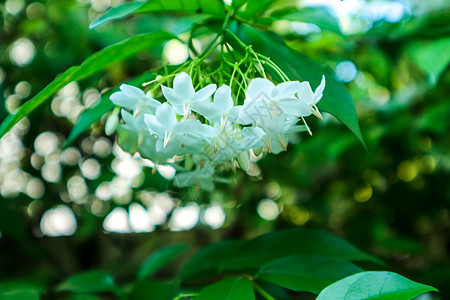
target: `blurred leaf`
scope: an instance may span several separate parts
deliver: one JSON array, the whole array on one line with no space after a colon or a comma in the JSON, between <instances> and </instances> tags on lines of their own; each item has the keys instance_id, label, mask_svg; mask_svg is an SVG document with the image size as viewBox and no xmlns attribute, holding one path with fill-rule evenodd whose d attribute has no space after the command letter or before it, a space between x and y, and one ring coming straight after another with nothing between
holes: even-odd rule
<instances>
[{"instance_id":1,"label":"blurred leaf","mask_svg":"<svg viewBox=\"0 0 450 300\"><path fill-rule=\"evenodd\" d=\"M271 262L263 266L256 275L256 278L269 281L295 291L305 291L318 293L327 286L332 283L347 276L364 271L352 263L328 257L307 255L305 256L297 256L285 258Z\"/></svg>"},{"instance_id":2,"label":"blurred leaf","mask_svg":"<svg viewBox=\"0 0 450 300\"><path fill-rule=\"evenodd\" d=\"M248 241L224 241L206 247L200 251L185 265L180 274L181 278L190 280L210 276L214 272L218 273L228 270L256 269L272 261L282 258L299 255L312 255L323 256L348 261L371 261L377 263L381 263L378 259L363 252L341 238L320 230L292 229L290 230L278 231L269 233Z\"/></svg>"},{"instance_id":3,"label":"blurred leaf","mask_svg":"<svg viewBox=\"0 0 450 300\"><path fill-rule=\"evenodd\" d=\"M105 24L110 22L116 20L123 18L133 13L134 12L146 2L127 2L110 9L104 14L99 17L92 22L89 26L90 29L94 29Z\"/></svg>"},{"instance_id":4,"label":"blurred leaf","mask_svg":"<svg viewBox=\"0 0 450 300\"><path fill-rule=\"evenodd\" d=\"M249 0L245 8L245 12L253 18L254 16L262 11L267 8L270 4L274 2L274 0Z\"/></svg>"},{"instance_id":5,"label":"blurred leaf","mask_svg":"<svg viewBox=\"0 0 450 300\"><path fill-rule=\"evenodd\" d=\"M158 251L149 257L142 265L140 269L137 277L141 280L149 277L173 260L188 248L186 245L176 245L169 247L165 248Z\"/></svg>"},{"instance_id":6,"label":"blurred leaf","mask_svg":"<svg viewBox=\"0 0 450 300\"><path fill-rule=\"evenodd\" d=\"M17 290L12 290L4 292L0 292L0 300L39 300L40 298L39 294L37 291L33 290L19 289L15 289Z\"/></svg>"},{"instance_id":7,"label":"blurred leaf","mask_svg":"<svg viewBox=\"0 0 450 300\"><path fill-rule=\"evenodd\" d=\"M319 295L317 300L337 300L341 299L352 300L374 299L387 300L401 300L410 299L425 292L436 291L436 289L430 286L414 282L398 274L384 271L369 271L353 275L334 283L323 290Z\"/></svg>"},{"instance_id":8,"label":"blurred leaf","mask_svg":"<svg viewBox=\"0 0 450 300\"><path fill-rule=\"evenodd\" d=\"M113 89L102 95L99 103L93 107L89 108L83 112L82 112L74 126L68 138L65 143L65 146L72 144L79 136L81 134L89 128L92 124L101 119L103 115L110 111L114 108L114 104L109 99L111 95L115 92L119 90L119 86ZM131 80L124 82L130 85L139 86L143 83L152 80L156 77L152 70L144 73L140 76Z\"/></svg>"},{"instance_id":9,"label":"blurred leaf","mask_svg":"<svg viewBox=\"0 0 450 300\"><path fill-rule=\"evenodd\" d=\"M34 97L21 106L14 115L10 115L4 120L0 126L0 138L15 125L19 121L30 113L54 94L70 82L80 80L93 74L116 62L120 61L128 57L136 54L140 52L159 45L165 41L174 37L172 34L164 32L153 33L138 35L105 48L88 57L81 65L71 67L48 85Z\"/></svg>"},{"instance_id":10,"label":"blurred leaf","mask_svg":"<svg viewBox=\"0 0 450 300\"><path fill-rule=\"evenodd\" d=\"M174 298L178 292L178 285L174 282L147 281L135 283L130 292L124 295L121 299L128 300L139 300L143 299L160 300L165 300Z\"/></svg>"},{"instance_id":11,"label":"blurred leaf","mask_svg":"<svg viewBox=\"0 0 450 300\"><path fill-rule=\"evenodd\" d=\"M229 300L233 299L246 300L250 300L255 299L255 296L252 283L248 279L240 277L230 277L210 285L204 288L195 298L195 300Z\"/></svg>"},{"instance_id":12,"label":"blurred leaf","mask_svg":"<svg viewBox=\"0 0 450 300\"><path fill-rule=\"evenodd\" d=\"M328 30L341 35L341 31L338 23L335 17L330 14L326 8L320 7L315 8L311 7L307 7L300 10L291 11L280 14L275 14L271 16L281 20L298 21L308 23L312 23L318 26L322 29Z\"/></svg>"},{"instance_id":13,"label":"blurred leaf","mask_svg":"<svg viewBox=\"0 0 450 300\"><path fill-rule=\"evenodd\" d=\"M117 292L118 288L115 283L113 277L109 274L105 272L101 271L94 270L72 276L57 286L57 291L62 292L85 293L110 292Z\"/></svg>"},{"instance_id":14,"label":"blurred leaf","mask_svg":"<svg viewBox=\"0 0 450 300\"><path fill-rule=\"evenodd\" d=\"M323 74L326 78L326 84L322 100L318 103L318 107L334 116L352 131L365 147L365 143L361 133L353 101L342 82L337 81L333 71L322 66L304 54L295 51L287 47L283 42L275 36L257 30L243 23L237 33L240 39L252 46L257 51L271 58L286 74L292 80L310 81L312 87L317 87ZM230 31L228 35L228 40L236 50L243 49L236 41L236 37ZM273 69L269 69L272 76L279 81L283 81Z\"/></svg>"},{"instance_id":15,"label":"blurred leaf","mask_svg":"<svg viewBox=\"0 0 450 300\"><path fill-rule=\"evenodd\" d=\"M190 0L153 0L147 2L139 8L138 12L170 11L180 11L194 13L200 13L216 15L223 16L225 15L225 7L223 1L217 0L198 0L194 1Z\"/></svg>"},{"instance_id":16,"label":"blurred leaf","mask_svg":"<svg viewBox=\"0 0 450 300\"><path fill-rule=\"evenodd\" d=\"M409 53L413 61L417 66L420 69L427 74L429 79L429 83L434 86L438 81L440 74L446 69L450 62L450 38L444 38L430 42L422 42L411 45L409 49Z\"/></svg>"}]
</instances>

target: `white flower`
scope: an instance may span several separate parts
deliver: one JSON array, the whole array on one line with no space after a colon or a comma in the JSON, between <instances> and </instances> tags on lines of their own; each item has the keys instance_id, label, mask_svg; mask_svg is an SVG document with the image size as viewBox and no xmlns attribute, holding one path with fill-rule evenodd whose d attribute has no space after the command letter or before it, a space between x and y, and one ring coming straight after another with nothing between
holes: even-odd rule
<instances>
[{"instance_id":1,"label":"white flower","mask_svg":"<svg viewBox=\"0 0 450 300\"><path fill-rule=\"evenodd\" d=\"M262 78L254 78L250 83L248 87L244 104L237 109L239 110L236 123L245 125L253 123L266 116L272 111L277 115L280 109L283 112L288 113L286 108L283 105L282 100L291 99L300 90L301 86L300 81L292 81L280 83L276 86L269 80Z\"/></svg>"},{"instance_id":2,"label":"white flower","mask_svg":"<svg viewBox=\"0 0 450 300\"><path fill-rule=\"evenodd\" d=\"M283 107L285 109L285 113L299 117L305 117L313 114L320 119L322 119L322 116L319 111L316 105L323 96L323 91L325 87L325 76L323 76L320 84L314 92L312 90L309 82L303 81L298 92L298 98L294 99L285 99L280 102L280 107Z\"/></svg>"},{"instance_id":3,"label":"white flower","mask_svg":"<svg viewBox=\"0 0 450 300\"><path fill-rule=\"evenodd\" d=\"M220 122L222 131L224 129L227 123L230 118L231 111L233 110L234 106L233 100L231 94L231 89L228 85L223 85L215 91L213 102L196 102L193 107L193 110L205 117L208 120L212 122Z\"/></svg>"},{"instance_id":4,"label":"white flower","mask_svg":"<svg viewBox=\"0 0 450 300\"><path fill-rule=\"evenodd\" d=\"M129 109L133 111L134 115L140 114L140 112L154 113L157 106L161 104L160 102L154 99L147 95L140 89L136 87L127 84L123 84L119 87L121 91L116 92L111 95L110 100L116 105Z\"/></svg>"},{"instance_id":5,"label":"white flower","mask_svg":"<svg viewBox=\"0 0 450 300\"><path fill-rule=\"evenodd\" d=\"M202 140L200 137L202 135L203 125L197 120L186 120L179 122L177 120L176 115L172 107L168 103L164 103L159 106L156 109L155 115L147 114L144 115L144 121L147 126L150 133L157 136L156 149L157 151L161 151L168 146L171 141L175 141L181 144L190 146L194 145Z\"/></svg>"},{"instance_id":6,"label":"white flower","mask_svg":"<svg viewBox=\"0 0 450 300\"><path fill-rule=\"evenodd\" d=\"M211 96L215 91L217 86L215 84L211 84L196 92L193 86L191 78L187 73L183 72L176 75L174 79L173 85L173 89L162 85L162 91L164 96L167 100L173 107L176 113L180 115L183 115L186 120L189 117L194 103L205 100Z\"/></svg>"}]
</instances>

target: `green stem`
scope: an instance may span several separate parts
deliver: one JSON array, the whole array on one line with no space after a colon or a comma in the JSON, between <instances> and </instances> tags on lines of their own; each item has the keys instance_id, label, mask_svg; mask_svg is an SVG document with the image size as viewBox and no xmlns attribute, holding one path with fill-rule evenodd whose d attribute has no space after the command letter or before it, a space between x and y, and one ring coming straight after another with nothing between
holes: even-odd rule
<instances>
[{"instance_id":1,"label":"green stem","mask_svg":"<svg viewBox=\"0 0 450 300\"><path fill-rule=\"evenodd\" d=\"M275 300L275 298L274 298L268 293L264 290L258 285L254 282L253 283L254 287L257 292L266 299L269 300Z\"/></svg>"}]
</instances>

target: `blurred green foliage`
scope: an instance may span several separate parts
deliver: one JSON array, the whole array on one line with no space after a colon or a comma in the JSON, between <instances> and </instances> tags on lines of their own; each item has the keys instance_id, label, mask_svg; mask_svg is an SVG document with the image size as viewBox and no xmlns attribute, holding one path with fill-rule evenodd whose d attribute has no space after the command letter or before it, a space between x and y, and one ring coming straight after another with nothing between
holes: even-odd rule
<instances>
[{"instance_id":1,"label":"blurred green foliage","mask_svg":"<svg viewBox=\"0 0 450 300\"><path fill-rule=\"evenodd\" d=\"M448 104L450 77L449 7L445 2L431 1L427 12L419 2L411 2L412 10L396 23L378 20L364 30L343 33L325 10L308 9L292 12L283 8L290 1L249 1L247 8L236 16L257 28L268 28L280 35L289 47L321 63L324 69L335 70L342 61L352 61L358 70L356 78L345 84L355 103L361 130L369 151L364 150L359 141L331 115L312 124L314 136L297 136L298 143L283 154L261 158L250 176L242 172L227 175L232 181L216 185L214 192L206 193L196 188L180 189L146 166L123 193L101 200L102 183L113 182L106 189L119 185L119 153L110 151L115 137L105 137L103 130L107 114L112 108L106 100L111 88L162 65L161 52L163 43L113 64L101 72L74 84L29 115L12 130L16 137L5 136L0 147L0 299L36 299L44 292L44 298L99 299L86 293L105 292L100 299L112 299L120 284L129 299L140 299L157 289L162 300L169 298L179 283L170 281L195 253L209 244L231 238L252 238L261 234L284 228L321 228L341 236L364 251L383 260L390 270L439 289L441 295L433 294L433 300L450 298L450 210L450 108ZM104 9L86 1L9 1L0 4L0 119L5 118L71 66L80 64L93 53L133 35L153 33L162 29L176 35L184 34L199 24L206 24L211 30L192 30L200 44L205 41L223 19L212 4L201 15L198 7L191 7L185 12L145 14L156 9L153 5L136 6L140 14L90 30L88 25ZM169 209L167 218L150 233L107 233L101 226L107 215L117 207L130 208L130 203L149 204L148 196L167 195L180 207L195 201L203 211L212 203L221 206L226 214L225 224L215 231L203 221L189 231L169 232L173 210ZM78 227L74 236L60 237L44 236L41 220L45 212L65 202L75 213ZM101 93L105 94L91 119L84 114L85 125L70 142L73 147L63 147L82 111L95 106ZM293 294L270 283L262 287L277 299L312 299L309 293ZM31 41L32 61L23 64L13 58L14 44L25 39L27 50ZM264 220L257 212L263 199L274 200L280 214L273 220ZM236 293L246 293L250 284L241 277L231 277L217 283L219 289L231 285L237 288ZM299 18L323 28L320 32L299 33L288 22ZM44 132L54 133L56 146L41 154L36 139ZM81 166L89 159L94 159L102 169L98 177L86 178ZM53 180L43 166L59 160L60 176ZM151 253L167 258L167 266L152 265ZM164 246L188 244L190 249L184 253L177 246L156 252ZM141 278L154 275L149 283L136 280L140 268ZM81 156L71 164L68 149ZM155 75L147 73L139 82L147 81ZM286 60L286 69L295 65L293 61ZM276 269L278 262L265 267ZM87 190L78 198L76 191ZM233 1L238 7L246 1ZM42 194L35 193L42 184ZM347 268L358 267L349 262ZM186 289L186 298L193 293Z\"/></svg>"}]
</instances>

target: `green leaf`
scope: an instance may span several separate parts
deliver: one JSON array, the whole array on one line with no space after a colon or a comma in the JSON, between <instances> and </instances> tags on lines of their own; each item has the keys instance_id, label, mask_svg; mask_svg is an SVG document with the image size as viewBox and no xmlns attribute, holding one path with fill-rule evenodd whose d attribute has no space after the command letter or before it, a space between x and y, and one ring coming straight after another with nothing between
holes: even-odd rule
<instances>
[{"instance_id":1,"label":"green leaf","mask_svg":"<svg viewBox=\"0 0 450 300\"><path fill-rule=\"evenodd\" d=\"M84 272L86 273L77 274L69 278L57 286L57 291L62 292L85 293L110 292L117 292L118 288L116 285L112 276L106 272L94 270L95 271Z\"/></svg>"},{"instance_id":2,"label":"green leaf","mask_svg":"<svg viewBox=\"0 0 450 300\"><path fill-rule=\"evenodd\" d=\"M249 0L245 8L245 12L251 16L252 17L264 10L271 4L276 1L272 0Z\"/></svg>"},{"instance_id":3,"label":"green leaf","mask_svg":"<svg viewBox=\"0 0 450 300\"><path fill-rule=\"evenodd\" d=\"M252 45L255 50L271 58L287 75L292 80L309 81L313 87L317 87L323 74L326 78L326 84L322 100L318 103L318 107L334 116L351 130L361 142L365 148L366 146L361 132L352 98L345 88L344 84L336 79L333 71L322 66L304 54L295 51L286 46L281 40L273 35L258 31L246 24L242 24L236 35L247 44ZM242 50L242 46L237 43L235 38L232 33L228 33L228 41L237 51ZM273 69L269 69L271 76L281 82L281 79Z\"/></svg>"},{"instance_id":4,"label":"green leaf","mask_svg":"<svg viewBox=\"0 0 450 300\"><path fill-rule=\"evenodd\" d=\"M398 274L384 271L369 271L356 274L341 280L332 284L323 290L319 295L317 300L363 300L367 299L380 300L403 300L410 299L426 292L436 291L438 290L430 286L418 283L410 280Z\"/></svg>"},{"instance_id":5,"label":"green leaf","mask_svg":"<svg viewBox=\"0 0 450 300\"><path fill-rule=\"evenodd\" d=\"M349 262L328 257L304 255L289 257L274 261L264 265L256 275L256 278L274 283L286 288L296 291L306 291L315 293L319 293L323 289L330 284L338 280L353 274L363 271L361 268Z\"/></svg>"},{"instance_id":6,"label":"green leaf","mask_svg":"<svg viewBox=\"0 0 450 300\"><path fill-rule=\"evenodd\" d=\"M81 113L68 138L66 141L65 146L72 144L78 137L94 123L102 118L103 115L110 111L114 108L114 104L109 99L111 95L120 89L117 87L112 90L102 95L99 103L93 107L90 108ZM153 71L149 71L144 73L140 76L124 83L131 85L139 86L143 83L154 79L156 76Z\"/></svg>"},{"instance_id":7,"label":"green leaf","mask_svg":"<svg viewBox=\"0 0 450 300\"><path fill-rule=\"evenodd\" d=\"M409 53L413 61L417 66L421 70L427 74L429 79L429 83L433 86L437 84L439 78L442 72L446 69L450 62L450 38L447 37L442 39L429 42L422 42L411 45L409 49Z\"/></svg>"},{"instance_id":8,"label":"green leaf","mask_svg":"<svg viewBox=\"0 0 450 300\"><path fill-rule=\"evenodd\" d=\"M312 255L323 256L348 261L371 261L377 263L381 263L379 260L361 251L349 243L338 237L321 230L292 229L288 230L272 232L248 241L223 241L206 247L197 253L183 268L180 275L181 278L190 280L204 278L222 272L248 269L255 270L272 261L282 258L299 255Z\"/></svg>"},{"instance_id":9,"label":"green leaf","mask_svg":"<svg viewBox=\"0 0 450 300\"><path fill-rule=\"evenodd\" d=\"M133 285L131 291L126 294L122 299L127 300L139 300L146 299L157 300L161 300L174 299L178 292L178 283L174 282L146 281L144 282L138 282Z\"/></svg>"},{"instance_id":10,"label":"green leaf","mask_svg":"<svg viewBox=\"0 0 450 300\"><path fill-rule=\"evenodd\" d=\"M15 290L3 291L5 292L0 292L0 300L39 300L40 298L39 293L35 290L17 289L13 289Z\"/></svg>"},{"instance_id":11,"label":"green leaf","mask_svg":"<svg viewBox=\"0 0 450 300\"><path fill-rule=\"evenodd\" d=\"M115 63L140 52L159 45L165 41L174 37L172 34L164 32L157 32L148 34L138 35L113 45L107 47L88 57L81 65L71 67L48 85L34 97L21 106L14 115L10 115L4 120L0 126L0 138L8 131L19 121L30 113L42 104L54 94L70 82L80 80L89 76Z\"/></svg>"},{"instance_id":12,"label":"green leaf","mask_svg":"<svg viewBox=\"0 0 450 300\"><path fill-rule=\"evenodd\" d=\"M198 295L194 300L229 300L233 299L246 300L254 300L255 296L252 283L248 279L240 277L230 277L210 285L204 288Z\"/></svg>"},{"instance_id":13,"label":"green leaf","mask_svg":"<svg viewBox=\"0 0 450 300\"><path fill-rule=\"evenodd\" d=\"M299 21L307 23L312 23L318 26L322 29L328 30L341 35L341 31L338 23L335 17L330 14L325 8L319 7L315 8L311 7L308 7L303 9L282 13L284 14L276 14L271 16L277 18L275 19L294 21Z\"/></svg>"},{"instance_id":14,"label":"green leaf","mask_svg":"<svg viewBox=\"0 0 450 300\"><path fill-rule=\"evenodd\" d=\"M138 276L139 280L145 279L151 276L159 270L177 257L188 248L186 245L176 245L174 246L168 247L160 250L149 257L142 265L139 271Z\"/></svg>"},{"instance_id":15,"label":"green leaf","mask_svg":"<svg viewBox=\"0 0 450 300\"><path fill-rule=\"evenodd\" d=\"M104 24L111 22L111 21L121 19L131 14L141 7L145 2L127 2L110 9L104 14L99 17L90 24L89 27L90 29L94 29Z\"/></svg>"},{"instance_id":16,"label":"green leaf","mask_svg":"<svg viewBox=\"0 0 450 300\"><path fill-rule=\"evenodd\" d=\"M153 0L147 2L139 8L138 12L144 12L167 11L179 11L193 13L201 13L221 16L225 16L225 7L223 1L217 0L198 0L194 1L190 0Z\"/></svg>"}]
</instances>

